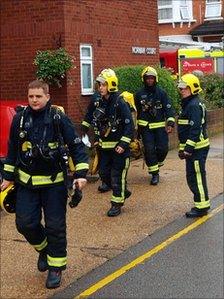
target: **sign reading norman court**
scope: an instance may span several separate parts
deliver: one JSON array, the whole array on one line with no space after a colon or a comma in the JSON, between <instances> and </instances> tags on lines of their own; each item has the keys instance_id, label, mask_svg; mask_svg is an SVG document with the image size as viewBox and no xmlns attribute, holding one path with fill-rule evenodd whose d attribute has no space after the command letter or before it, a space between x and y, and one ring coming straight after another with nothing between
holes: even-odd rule
<instances>
[{"instance_id":1,"label":"sign reading norman court","mask_svg":"<svg viewBox=\"0 0 224 299\"><path fill-rule=\"evenodd\" d=\"M156 48L144 47L140 47L132 46L132 53L135 54L141 54L152 55L156 54Z\"/></svg>"}]
</instances>

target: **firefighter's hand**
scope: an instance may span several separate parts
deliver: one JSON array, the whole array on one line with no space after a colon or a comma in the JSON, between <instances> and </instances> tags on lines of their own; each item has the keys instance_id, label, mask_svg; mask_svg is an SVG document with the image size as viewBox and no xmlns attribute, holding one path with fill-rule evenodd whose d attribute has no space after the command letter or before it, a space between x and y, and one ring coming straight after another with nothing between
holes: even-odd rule
<instances>
[{"instance_id":1,"label":"firefighter's hand","mask_svg":"<svg viewBox=\"0 0 224 299\"><path fill-rule=\"evenodd\" d=\"M192 155L193 154L186 151L184 151L184 153L185 159L190 158Z\"/></svg>"},{"instance_id":2,"label":"firefighter's hand","mask_svg":"<svg viewBox=\"0 0 224 299\"><path fill-rule=\"evenodd\" d=\"M77 189L82 190L85 186L87 182L88 181L84 178L77 178L79 179L74 179L73 184L73 189Z\"/></svg>"},{"instance_id":3,"label":"firefighter's hand","mask_svg":"<svg viewBox=\"0 0 224 299\"><path fill-rule=\"evenodd\" d=\"M3 180L0 187L1 187L1 191L3 191L4 190L12 184L14 184L14 182L12 181L8 181L4 179Z\"/></svg>"},{"instance_id":4,"label":"firefighter's hand","mask_svg":"<svg viewBox=\"0 0 224 299\"><path fill-rule=\"evenodd\" d=\"M185 159L184 152L185 151L180 151L179 150L178 155L181 160Z\"/></svg>"},{"instance_id":5,"label":"firefighter's hand","mask_svg":"<svg viewBox=\"0 0 224 299\"><path fill-rule=\"evenodd\" d=\"M118 154L122 154L124 152L124 148L120 146L117 146L115 149L115 150Z\"/></svg>"},{"instance_id":6,"label":"firefighter's hand","mask_svg":"<svg viewBox=\"0 0 224 299\"><path fill-rule=\"evenodd\" d=\"M181 160L184 159L186 159L190 157L191 157L192 154L188 152L184 151L180 151L179 150L178 155Z\"/></svg>"},{"instance_id":7,"label":"firefighter's hand","mask_svg":"<svg viewBox=\"0 0 224 299\"><path fill-rule=\"evenodd\" d=\"M168 126L166 127L166 131L168 134L172 133L173 129L173 127L172 126Z\"/></svg>"}]
</instances>

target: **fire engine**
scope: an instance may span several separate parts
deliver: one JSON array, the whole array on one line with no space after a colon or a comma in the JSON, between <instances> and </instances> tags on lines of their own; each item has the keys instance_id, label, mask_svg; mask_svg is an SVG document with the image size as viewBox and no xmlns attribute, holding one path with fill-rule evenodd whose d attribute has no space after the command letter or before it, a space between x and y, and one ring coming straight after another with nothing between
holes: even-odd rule
<instances>
[{"instance_id":1,"label":"fire engine","mask_svg":"<svg viewBox=\"0 0 224 299\"><path fill-rule=\"evenodd\" d=\"M190 73L194 71L198 71L203 74L216 73L223 75L224 71L224 50L214 50L206 51L201 49L191 48L182 48L178 49L160 49L160 63L161 67L164 67L170 69L173 75L177 77L182 75L186 73Z\"/></svg>"}]
</instances>

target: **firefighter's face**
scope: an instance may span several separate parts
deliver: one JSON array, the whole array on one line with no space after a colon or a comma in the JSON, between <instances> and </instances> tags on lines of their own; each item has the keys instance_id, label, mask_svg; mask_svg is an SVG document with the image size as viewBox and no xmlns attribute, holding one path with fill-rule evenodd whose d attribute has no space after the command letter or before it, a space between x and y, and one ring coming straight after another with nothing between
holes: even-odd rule
<instances>
[{"instance_id":1,"label":"firefighter's face","mask_svg":"<svg viewBox=\"0 0 224 299\"><path fill-rule=\"evenodd\" d=\"M102 96L107 97L109 95L107 82L101 83L100 81L99 86L99 91L101 95Z\"/></svg>"},{"instance_id":2,"label":"firefighter's face","mask_svg":"<svg viewBox=\"0 0 224 299\"><path fill-rule=\"evenodd\" d=\"M179 88L179 93L180 91L181 98L183 98L183 99L190 96L191 95L191 91L189 87L185 87L187 88Z\"/></svg>"},{"instance_id":3,"label":"firefighter's face","mask_svg":"<svg viewBox=\"0 0 224 299\"><path fill-rule=\"evenodd\" d=\"M28 90L28 100L30 107L34 110L39 110L45 107L50 98L50 96L49 94L45 94L42 88L33 88Z\"/></svg>"},{"instance_id":4,"label":"firefighter's face","mask_svg":"<svg viewBox=\"0 0 224 299\"><path fill-rule=\"evenodd\" d=\"M145 76L144 80L145 82L148 86L152 86L155 85L156 79L154 76L150 75L146 76Z\"/></svg>"}]
</instances>

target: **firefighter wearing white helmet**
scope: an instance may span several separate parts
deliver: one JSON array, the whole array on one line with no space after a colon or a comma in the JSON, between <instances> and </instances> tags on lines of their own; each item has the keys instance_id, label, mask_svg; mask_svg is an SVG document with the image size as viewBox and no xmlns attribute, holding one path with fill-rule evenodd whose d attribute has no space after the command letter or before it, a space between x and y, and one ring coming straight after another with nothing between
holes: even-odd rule
<instances>
[{"instance_id":1,"label":"firefighter wearing white helmet","mask_svg":"<svg viewBox=\"0 0 224 299\"><path fill-rule=\"evenodd\" d=\"M97 145L99 154L99 174L103 184L97 189L101 192L105 192L112 189L111 207L106 214L110 217L117 216L121 213L121 207L124 205L125 199L129 197L131 193L127 188L127 184L126 179L130 161L130 151L129 146L133 136L134 126L130 109L118 89L118 79L115 73L112 69L109 68L102 70L96 79L97 87L97 91L90 103L85 117L82 123L83 131L87 131L90 126L93 127L95 134L95 145Z\"/></svg>"},{"instance_id":2,"label":"firefighter wearing white helmet","mask_svg":"<svg viewBox=\"0 0 224 299\"><path fill-rule=\"evenodd\" d=\"M168 152L168 133L171 133L175 123L174 114L170 99L168 97L165 91L158 87L158 75L156 70L153 67L149 66L144 68L141 75L142 81L145 85L135 94L135 102L137 110L137 121L139 134L143 142L145 159L148 169L148 173L152 175L150 183L152 185L157 185L159 182L159 169L163 164Z\"/></svg>"},{"instance_id":3,"label":"firefighter wearing white helmet","mask_svg":"<svg viewBox=\"0 0 224 299\"><path fill-rule=\"evenodd\" d=\"M181 78L178 84L179 91L182 99L181 104L181 111L178 120L179 155L179 159L185 159L186 163L186 176L188 185L194 196L194 207L188 212L186 212L186 217L194 218L195 217L200 217L206 215L210 207L210 201L208 195L205 166L209 148L209 141L206 128L207 124L206 115L206 107L202 104L198 95L202 89L198 77L192 74L184 74Z\"/></svg>"}]
</instances>

